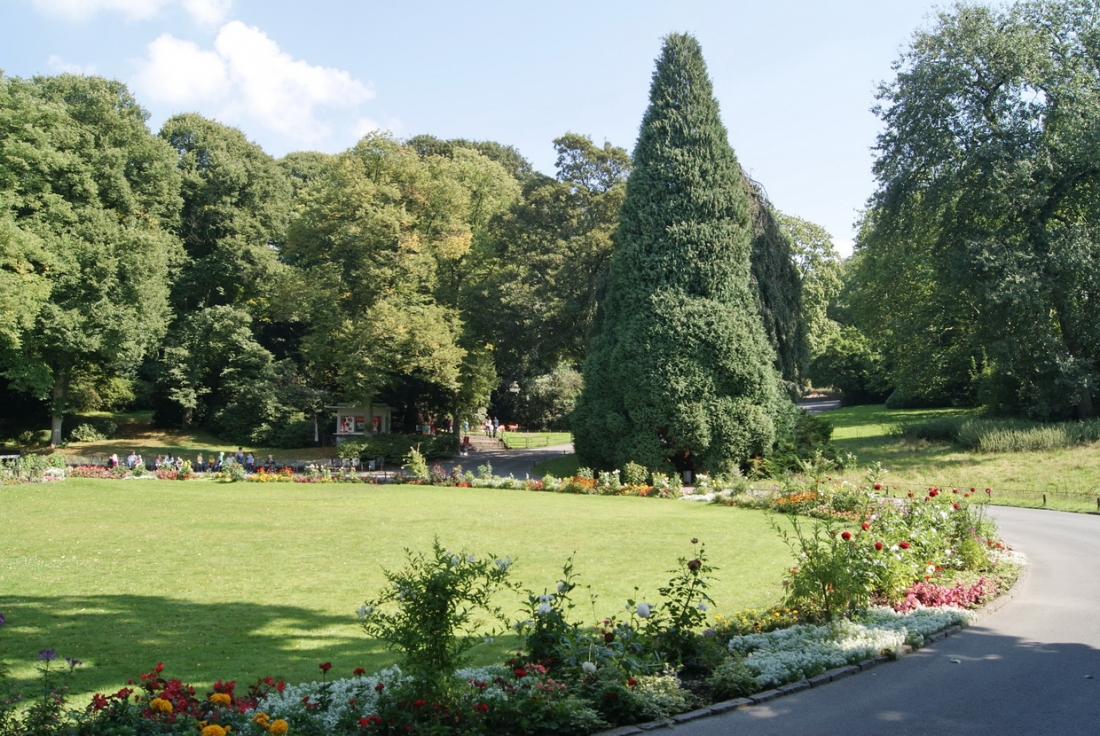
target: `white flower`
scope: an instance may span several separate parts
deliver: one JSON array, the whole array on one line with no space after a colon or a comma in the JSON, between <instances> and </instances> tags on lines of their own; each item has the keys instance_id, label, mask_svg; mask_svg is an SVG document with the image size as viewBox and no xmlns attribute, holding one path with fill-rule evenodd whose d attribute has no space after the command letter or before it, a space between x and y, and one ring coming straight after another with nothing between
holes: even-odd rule
<instances>
[{"instance_id":1,"label":"white flower","mask_svg":"<svg viewBox=\"0 0 1100 736\"><path fill-rule=\"evenodd\" d=\"M705 603L699 603L697 606L697 610L704 612L708 610L708 608Z\"/></svg>"},{"instance_id":2,"label":"white flower","mask_svg":"<svg viewBox=\"0 0 1100 736\"><path fill-rule=\"evenodd\" d=\"M357 611L358 617L361 619L365 619L369 615L374 612L375 606L368 606L364 604L359 607Z\"/></svg>"},{"instance_id":3,"label":"white flower","mask_svg":"<svg viewBox=\"0 0 1100 736\"><path fill-rule=\"evenodd\" d=\"M501 571L503 571L510 567L512 563L511 557L509 556L502 559L496 559L495 561Z\"/></svg>"},{"instance_id":4,"label":"white flower","mask_svg":"<svg viewBox=\"0 0 1100 736\"><path fill-rule=\"evenodd\" d=\"M581 666L583 671L587 674L595 674L597 670L597 665L590 661L584 661Z\"/></svg>"},{"instance_id":5,"label":"white flower","mask_svg":"<svg viewBox=\"0 0 1100 736\"><path fill-rule=\"evenodd\" d=\"M558 593L565 593L568 587L567 581L563 580L558 583L557 589Z\"/></svg>"},{"instance_id":6,"label":"white flower","mask_svg":"<svg viewBox=\"0 0 1100 736\"><path fill-rule=\"evenodd\" d=\"M543 602L538 605L537 612L540 615L548 615L552 610L552 606L547 602Z\"/></svg>"},{"instance_id":7,"label":"white flower","mask_svg":"<svg viewBox=\"0 0 1100 736\"><path fill-rule=\"evenodd\" d=\"M539 601L543 603L547 603L553 601L554 596L550 594L546 594L539 596Z\"/></svg>"},{"instance_id":8,"label":"white flower","mask_svg":"<svg viewBox=\"0 0 1100 736\"><path fill-rule=\"evenodd\" d=\"M649 617L651 612L651 604L647 603L641 603L637 605L637 614L639 617L644 619Z\"/></svg>"},{"instance_id":9,"label":"white flower","mask_svg":"<svg viewBox=\"0 0 1100 736\"><path fill-rule=\"evenodd\" d=\"M466 559L467 563L472 564L477 561L476 560L476 556L473 554L469 554Z\"/></svg>"}]
</instances>

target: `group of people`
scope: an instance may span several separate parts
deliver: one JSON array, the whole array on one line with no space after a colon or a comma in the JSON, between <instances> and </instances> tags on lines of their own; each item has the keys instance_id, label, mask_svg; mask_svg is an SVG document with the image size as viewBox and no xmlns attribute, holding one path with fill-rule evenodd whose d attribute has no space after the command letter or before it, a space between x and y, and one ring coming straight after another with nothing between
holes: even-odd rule
<instances>
[{"instance_id":1,"label":"group of people","mask_svg":"<svg viewBox=\"0 0 1100 736\"><path fill-rule=\"evenodd\" d=\"M491 418L487 417L484 423L483 428L486 437L497 438L500 426L499 419L495 417Z\"/></svg>"},{"instance_id":2,"label":"group of people","mask_svg":"<svg viewBox=\"0 0 1100 736\"><path fill-rule=\"evenodd\" d=\"M240 446L236 452L230 455L229 461L242 466L250 474L256 472L258 467L268 472L273 472L276 467L273 455L269 454L265 462L259 467L252 452L245 453ZM197 454L191 469L197 472L221 472L227 463L225 451L215 454L211 452L205 459L201 452ZM116 468L124 464L129 471L139 466L145 467L145 460L134 450L121 462L117 454L112 454L107 461L107 468ZM169 469L180 470L185 462L185 457L168 455L158 455L153 462L153 470Z\"/></svg>"}]
</instances>

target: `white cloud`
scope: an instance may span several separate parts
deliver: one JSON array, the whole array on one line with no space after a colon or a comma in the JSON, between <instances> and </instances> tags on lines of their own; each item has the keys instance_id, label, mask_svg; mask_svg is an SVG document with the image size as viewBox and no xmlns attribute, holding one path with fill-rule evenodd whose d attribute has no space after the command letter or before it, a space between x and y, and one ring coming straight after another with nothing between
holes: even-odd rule
<instances>
[{"instance_id":1,"label":"white cloud","mask_svg":"<svg viewBox=\"0 0 1100 736\"><path fill-rule=\"evenodd\" d=\"M76 21L81 21L101 12L119 12L131 20L147 20L155 16L167 5L178 2L198 25L205 26L216 26L226 18L232 5L232 0L34 0L34 5L41 11Z\"/></svg>"},{"instance_id":2,"label":"white cloud","mask_svg":"<svg viewBox=\"0 0 1100 736\"><path fill-rule=\"evenodd\" d=\"M850 257L854 251L855 240L848 238L839 238L834 240L834 244L839 254L844 258Z\"/></svg>"},{"instance_id":3,"label":"white cloud","mask_svg":"<svg viewBox=\"0 0 1100 736\"><path fill-rule=\"evenodd\" d=\"M51 54L48 58L47 62L50 69L57 73L64 73L80 75L95 75L95 65L82 65L72 62L67 62L57 55Z\"/></svg>"},{"instance_id":4,"label":"white cloud","mask_svg":"<svg viewBox=\"0 0 1100 736\"><path fill-rule=\"evenodd\" d=\"M102 11L119 11L131 19L140 20L148 19L156 15L159 11L169 0L34 0L35 6L42 11L74 20L84 20Z\"/></svg>"},{"instance_id":5,"label":"white cloud","mask_svg":"<svg viewBox=\"0 0 1100 736\"><path fill-rule=\"evenodd\" d=\"M180 107L189 107L222 100L230 93L228 71L223 59L215 52L202 50L196 43L178 39L168 34L163 34L148 45L149 58L142 63L142 67L135 80L135 86L152 100Z\"/></svg>"},{"instance_id":6,"label":"white cloud","mask_svg":"<svg viewBox=\"0 0 1100 736\"><path fill-rule=\"evenodd\" d=\"M215 27L222 23L229 14L232 4L232 0L181 0L181 4L190 15L196 24L206 27Z\"/></svg>"},{"instance_id":7,"label":"white cloud","mask_svg":"<svg viewBox=\"0 0 1100 736\"><path fill-rule=\"evenodd\" d=\"M164 34L149 45L148 54L135 81L135 87L154 101L201 110L213 107L217 118L235 125L260 126L298 145L317 145L333 134L331 128L323 119L331 109L352 109L374 96L372 90L343 70L311 65L282 51L277 44L257 28L234 21L222 26L211 50L205 50L193 43ZM360 119L354 129L368 132L380 128L374 121Z\"/></svg>"}]
</instances>

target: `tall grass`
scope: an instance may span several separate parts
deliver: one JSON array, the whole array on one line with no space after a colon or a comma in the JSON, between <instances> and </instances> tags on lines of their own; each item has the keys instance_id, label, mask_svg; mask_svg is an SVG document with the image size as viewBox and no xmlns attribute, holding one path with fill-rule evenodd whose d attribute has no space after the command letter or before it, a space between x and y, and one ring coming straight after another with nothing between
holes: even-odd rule
<instances>
[{"instance_id":1,"label":"tall grass","mask_svg":"<svg viewBox=\"0 0 1100 736\"><path fill-rule=\"evenodd\" d=\"M986 453L997 453L1056 449L1076 446L1100 440L1100 420L1048 423L1017 419L977 418L957 416L937 418L899 426L898 433L908 440L951 441L969 450Z\"/></svg>"}]
</instances>

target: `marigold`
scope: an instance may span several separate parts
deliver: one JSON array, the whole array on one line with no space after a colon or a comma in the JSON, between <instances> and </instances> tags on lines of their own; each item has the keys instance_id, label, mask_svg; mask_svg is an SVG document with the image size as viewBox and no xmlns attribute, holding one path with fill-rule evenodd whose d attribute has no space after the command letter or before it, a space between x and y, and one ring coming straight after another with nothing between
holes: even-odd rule
<instances>
[{"instance_id":1,"label":"marigold","mask_svg":"<svg viewBox=\"0 0 1100 736\"><path fill-rule=\"evenodd\" d=\"M215 724L205 726L201 731L201 736L226 736L228 732L228 728Z\"/></svg>"},{"instance_id":2,"label":"marigold","mask_svg":"<svg viewBox=\"0 0 1100 736\"><path fill-rule=\"evenodd\" d=\"M282 719L278 719L271 722L267 729L269 733L275 736L285 736L289 730L289 726L287 721Z\"/></svg>"},{"instance_id":3,"label":"marigold","mask_svg":"<svg viewBox=\"0 0 1100 736\"><path fill-rule=\"evenodd\" d=\"M154 698L149 703L150 710L157 712L168 714L172 713L173 707L170 701L162 698Z\"/></svg>"},{"instance_id":4,"label":"marigold","mask_svg":"<svg viewBox=\"0 0 1100 736\"><path fill-rule=\"evenodd\" d=\"M216 692L211 694L209 699L212 704L223 706L229 706L233 702L231 697L228 693Z\"/></svg>"},{"instance_id":5,"label":"marigold","mask_svg":"<svg viewBox=\"0 0 1100 736\"><path fill-rule=\"evenodd\" d=\"M257 712L252 719L254 723L255 723L263 728L267 729L269 725L269 717L266 713L262 712Z\"/></svg>"}]
</instances>

